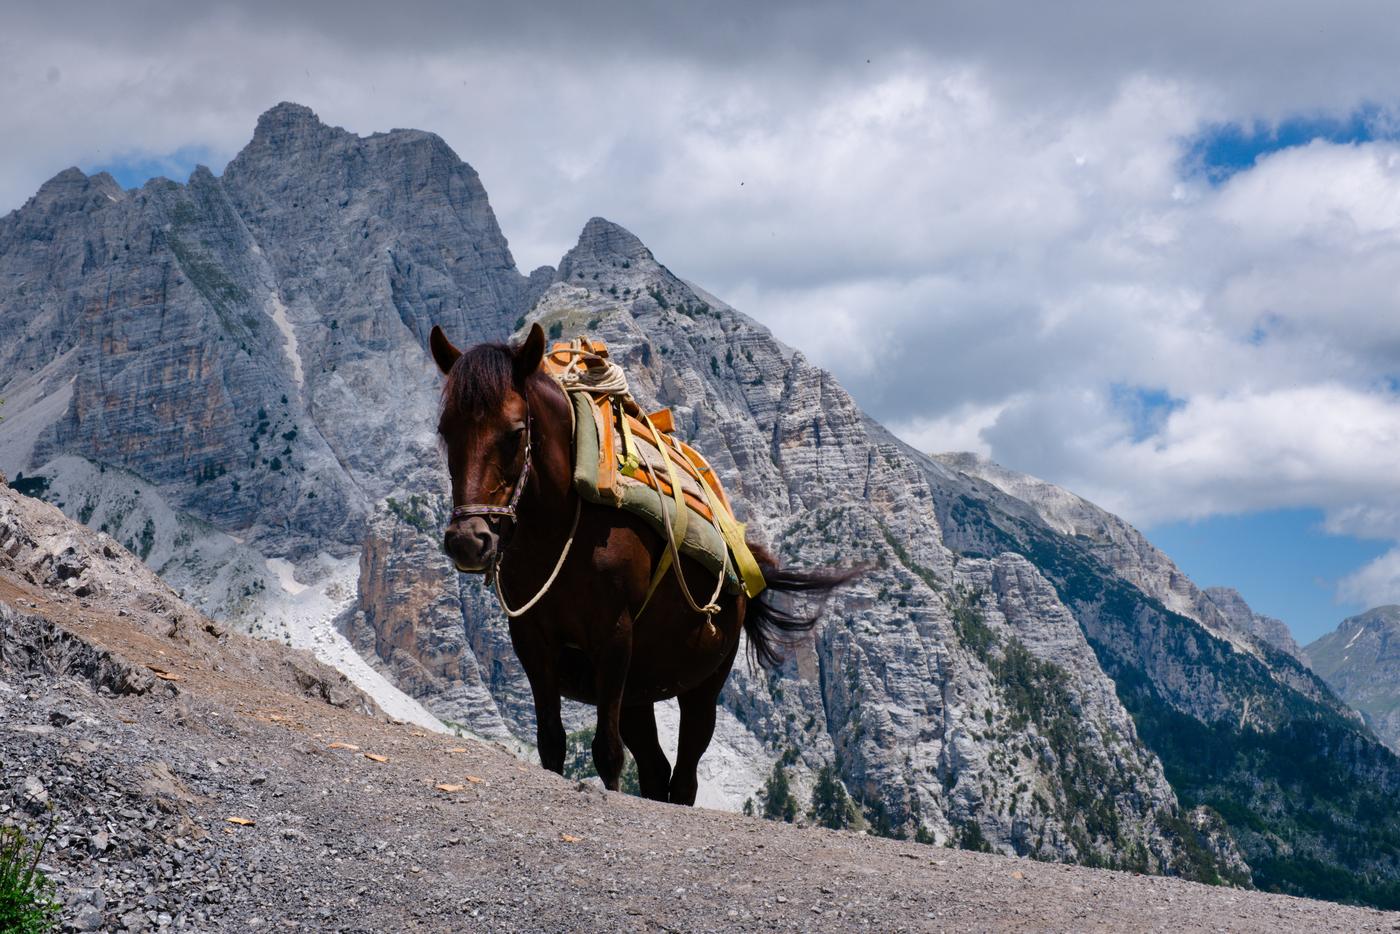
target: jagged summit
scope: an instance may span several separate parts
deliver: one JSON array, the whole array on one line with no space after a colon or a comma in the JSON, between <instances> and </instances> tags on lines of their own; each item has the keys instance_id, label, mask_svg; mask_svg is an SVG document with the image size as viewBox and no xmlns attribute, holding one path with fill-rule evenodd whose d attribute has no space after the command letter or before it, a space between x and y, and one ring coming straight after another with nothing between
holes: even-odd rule
<instances>
[{"instance_id":1,"label":"jagged summit","mask_svg":"<svg viewBox=\"0 0 1400 934\"><path fill-rule=\"evenodd\" d=\"M562 258L555 276L560 282L590 281L603 275L630 279L652 274L663 268L656 261L651 251L632 233L620 225L600 217L594 217L589 220L581 232L577 244Z\"/></svg>"},{"instance_id":2,"label":"jagged summit","mask_svg":"<svg viewBox=\"0 0 1400 934\"><path fill-rule=\"evenodd\" d=\"M291 146L310 136L328 131L346 133L343 129L330 127L323 123L315 112L307 106L290 102L281 102L259 116L251 145L278 148Z\"/></svg>"},{"instance_id":3,"label":"jagged summit","mask_svg":"<svg viewBox=\"0 0 1400 934\"><path fill-rule=\"evenodd\" d=\"M35 194L21 207L9 213L6 217L13 217L24 214L60 214L69 212L94 210L124 199L126 194L114 178L107 172L100 172L90 176L75 166L63 170L42 184Z\"/></svg>"}]
</instances>

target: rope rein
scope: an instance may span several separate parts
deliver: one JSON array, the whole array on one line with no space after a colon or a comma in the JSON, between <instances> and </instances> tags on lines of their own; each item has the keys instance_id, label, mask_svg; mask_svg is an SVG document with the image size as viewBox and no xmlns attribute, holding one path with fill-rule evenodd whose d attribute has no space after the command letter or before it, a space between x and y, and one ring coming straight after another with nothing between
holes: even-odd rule
<instances>
[{"instance_id":1,"label":"rope rein","mask_svg":"<svg viewBox=\"0 0 1400 934\"><path fill-rule=\"evenodd\" d=\"M529 611L543 598L555 581L565 563L571 549L578 526L581 510L582 498L576 496L576 506L571 529L557 561L547 580L533 598L517 609L511 609L502 590L500 568L501 556L499 552L493 568L494 588L502 609L508 618L516 618Z\"/></svg>"},{"instance_id":2,"label":"rope rein","mask_svg":"<svg viewBox=\"0 0 1400 934\"><path fill-rule=\"evenodd\" d=\"M557 578L571 550L578 526L581 513L582 497L575 493L575 511L570 531L564 545L552 571L538 592L526 603L518 609L512 610L508 604L502 589L501 580L501 565L504 555L504 546L498 551L491 569L494 588L503 612L511 619L518 617L532 609L546 594ZM576 419L572 403L566 391L565 399L571 422L570 441L571 445L576 429ZM517 481L517 490L513 492L511 518L515 518L513 508L525 483ZM527 446L526 455L526 468L530 462L530 450ZM527 444L529 443L527 430Z\"/></svg>"}]
</instances>

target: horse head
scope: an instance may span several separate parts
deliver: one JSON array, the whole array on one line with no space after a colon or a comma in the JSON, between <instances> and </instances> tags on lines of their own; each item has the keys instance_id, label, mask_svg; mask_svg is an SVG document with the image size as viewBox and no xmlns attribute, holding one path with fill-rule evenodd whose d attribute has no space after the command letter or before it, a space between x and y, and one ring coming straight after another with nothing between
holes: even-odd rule
<instances>
[{"instance_id":1,"label":"horse head","mask_svg":"<svg viewBox=\"0 0 1400 934\"><path fill-rule=\"evenodd\" d=\"M531 478L532 431L539 431L529 402L529 385L540 369L546 337L537 323L519 349L502 344L480 344L463 352L454 347L439 327L433 327L429 342L434 359L446 378L438 431L445 447L452 488L453 513L442 546L461 572L485 572L496 559L503 539L516 521L516 510Z\"/></svg>"}]
</instances>

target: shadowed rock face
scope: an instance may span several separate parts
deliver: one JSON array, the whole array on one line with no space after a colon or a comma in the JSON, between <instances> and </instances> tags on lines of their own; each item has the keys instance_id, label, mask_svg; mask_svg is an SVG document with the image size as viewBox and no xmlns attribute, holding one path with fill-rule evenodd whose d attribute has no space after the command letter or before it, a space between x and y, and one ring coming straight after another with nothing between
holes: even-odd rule
<instances>
[{"instance_id":1,"label":"shadowed rock face","mask_svg":"<svg viewBox=\"0 0 1400 934\"><path fill-rule=\"evenodd\" d=\"M1336 630L1308 645L1305 651L1313 669L1344 699L1363 714L1376 733L1393 749L1400 750L1400 606L1388 605L1374 608L1343 621Z\"/></svg>"},{"instance_id":2,"label":"shadowed rock face","mask_svg":"<svg viewBox=\"0 0 1400 934\"><path fill-rule=\"evenodd\" d=\"M103 512L126 469L150 484L176 518L151 525L163 572L241 626L270 614L337 622L315 636L349 641L383 673L441 717L485 735L534 740L531 700L497 607L477 577L456 575L436 545L447 489L434 434L439 377L422 347L429 325L440 322L459 345L505 338L521 317L558 334L605 338L643 404L672 406L679 432L707 453L756 537L796 566L869 564L874 570L834 598L823 626L775 673L737 668L726 689L713 758L735 766L710 780L721 804L737 808L773 768L785 768L805 809L816 771L831 764L876 832L1066 860L1320 892L1279 866L1287 850L1355 878L1400 878L1394 858L1347 845L1370 797L1398 787L1400 768L1313 675L1239 624L1124 522L1049 484L965 457L930 458L905 446L865 415L834 379L722 301L670 273L632 233L595 217L556 269L518 273L475 174L431 134L404 130L362 138L322 124L306 108L282 104L261 118L253 140L218 179L201 169L184 185L160 181L123 193L108 179L64 173L0 225L0 337L0 390L34 415L0 424L0 465L52 476L51 494L72 514L140 530L131 510ZM1348 793L1336 798L1285 783L1281 747L1293 758L1339 768ZM357 561L358 582L343 593L316 569ZM79 486L58 454L95 462Z\"/></svg>"}]
</instances>

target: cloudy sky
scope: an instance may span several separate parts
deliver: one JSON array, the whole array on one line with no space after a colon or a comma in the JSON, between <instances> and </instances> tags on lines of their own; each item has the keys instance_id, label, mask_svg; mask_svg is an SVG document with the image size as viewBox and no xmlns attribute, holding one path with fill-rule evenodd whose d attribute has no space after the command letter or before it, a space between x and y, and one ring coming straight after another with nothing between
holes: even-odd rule
<instances>
[{"instance_id":1,"label":"cloudy sky","mask_svg":"<svg viewBox=\"0 0 1400 934\"><path fill-rule=\"evenodd\" d=\"M160 173L182 180L197 161L218 170L249 138L258 113L283 99L309 104L326 121L362 133L409 125L438 132L480 172L522 268L556 262L588 217L601 214L634 230L667 265L759 319L839 376L867 409L924 450L969 449L1069 487L1139 524L1202 584L1235 584L1257 609L1286 619L1305 642L1364 606L1400 601L1400 38L1387 3L972 3L515 5L514 13L466 3L280 3L5 4L0 33L0 212L16 207L61 167L106 168L130 185Z\"/></svg>"}]
</instances>

